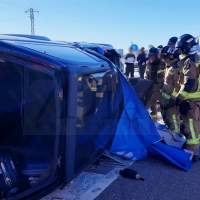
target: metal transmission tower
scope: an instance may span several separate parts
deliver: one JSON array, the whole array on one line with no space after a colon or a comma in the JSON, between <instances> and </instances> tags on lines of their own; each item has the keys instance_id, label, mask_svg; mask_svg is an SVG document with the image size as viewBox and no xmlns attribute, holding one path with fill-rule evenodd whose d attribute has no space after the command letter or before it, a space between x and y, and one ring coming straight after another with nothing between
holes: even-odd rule
<instances>
[{"instance_id":1,"label":"metal transmission tower","mask_svg":"<svg viewBox=\"0 0 200 200\"><path fill-rule=\"evenodd\" d=\"M24 12L26 13L30 13L31 25L31 35L34 35L35 34L34 27L34 12L40 13L38 12L40 11L35 10L32 8L31 8L26 11Z\"/></svg>"}]
</instances>

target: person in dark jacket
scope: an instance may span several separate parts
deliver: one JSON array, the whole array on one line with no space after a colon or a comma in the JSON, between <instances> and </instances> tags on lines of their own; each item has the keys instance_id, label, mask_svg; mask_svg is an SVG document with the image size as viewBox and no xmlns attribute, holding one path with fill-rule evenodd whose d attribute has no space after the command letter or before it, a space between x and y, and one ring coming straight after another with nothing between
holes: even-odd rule
<instances>
[{"instance_id":1,"label":"person in dark jacket","mask_svg":"<svg viewBox=\"0 0 200 200\"><path fill-rule=\"evenodd\" d=\"M146 108L148 105L148 103L151 97L153 90L154 82L151 80L144 79L138 78L130 78L129 83L130 81L130 83L134 89L136 93Z\"/></svg>"},{"instance_id":2,"label":"person in dark jacket","mask_svg":"<svg viewBox=\"0 0 200 200\"><path fill-rule=\"evenodd\" d=\"M139 52L138 55L137 59L138 63L139 71L140 78L144 79L144 75L146 68L146 60L147 60L144 47L142 47Z\"/></svg>"}]
</instances>

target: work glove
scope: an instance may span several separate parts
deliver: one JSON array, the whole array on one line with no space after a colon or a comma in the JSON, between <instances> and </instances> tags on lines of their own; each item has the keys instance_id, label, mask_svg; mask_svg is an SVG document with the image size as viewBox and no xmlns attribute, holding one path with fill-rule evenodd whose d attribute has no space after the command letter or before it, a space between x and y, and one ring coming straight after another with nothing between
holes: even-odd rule
<instances>
[{"instance_id":1,"label":"work glove","mask_svg":"<svg viewBox=\"0 0 200 200\"><path fill-rule=\"evenodd\" d=\"M176 99L176 106L179 106L182 101L181 99L177 98Z\"/></svg>"},{"instance_id":2,"label":"work glove","mask_svg":"<svg viewBox=\"0 0 200 200\"><path fill-rule=\"evenodd\" d=\"M176 106L176 99L171 98L171 97L168 99L164 97L163 98L162 106L163 104L164 108L165 109L171 108Z\"/></svg>"},{"instance_id":3,"label":"work glove","mask_svg":"<svg viewBox=\"0 0 200 200\"><path fill-rule=\"evenodd\" d=\"M171 108L176 106L176 100L172 98L170 98L167 102L165 107L167 108Z\"/></svg>"},{"instance_id":4,"label":"work glove","mask_svg":"<svg viewBox=\"0 0 200 200\"><path fill-rule=\"evenodd\" d=\"M184 100L185 101L181 101L179 104L179 111L181 115L186 116L187 116L188 112L191 108L189 102L188 102Z\"/></svg>"}]
</instances>

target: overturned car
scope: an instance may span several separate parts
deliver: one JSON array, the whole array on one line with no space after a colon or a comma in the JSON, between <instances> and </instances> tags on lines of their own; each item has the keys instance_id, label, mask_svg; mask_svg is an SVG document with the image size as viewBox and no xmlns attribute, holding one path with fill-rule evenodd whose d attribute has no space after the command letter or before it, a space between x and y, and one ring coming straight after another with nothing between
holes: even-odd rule
<instances>
[{"instance_id":1,"label":"overturned car","mask_svg":"<svg viewBox=\"0 0 200 200\"><path fill-rule=\"evenodd\" d=\"M117 49L115 49L112 45L108 44L92 43L75 42L72 43L68 42L66 43L76 47L81 48L79 49L90 50L95 51L103 55L117 66L123 71L123 65L121 61L121 58L122 56Z\"/></svg>"},{"instance_id":2,"label":"overturned car","mask_svg":"<svg viewBox=\"0 0 200 200\"><path fill-rule=\"evenodd\" d=\"M113 111L113 103L115 98L119 80L115 66L109 60L97 53L84 51L74 46L61 43L33 38L3 35L0 35L0 90L1 92L0 103L0 191L1 199L38 199L48 193L56 187L64 185L68 183L72 180L90 164L100 157L105 149L110 146L116 130L102 133L104 126L112 124L112 118L113 112L120 114L120 102L118 107L118 111ZM105 133L104 143L99 142L99 136Z\"/></svg>"}]
</instances>

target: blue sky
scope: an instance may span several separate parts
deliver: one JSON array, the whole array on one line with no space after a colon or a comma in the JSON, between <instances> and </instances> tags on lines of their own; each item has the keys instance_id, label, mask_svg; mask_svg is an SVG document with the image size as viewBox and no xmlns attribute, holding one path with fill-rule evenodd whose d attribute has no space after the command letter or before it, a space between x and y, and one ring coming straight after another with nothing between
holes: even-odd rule
<instances>
[{"instance_id":1,"label":"blue sky","mask_svg":"<svg viewBox=\"0 0 200 200\"><path fill-rule=\"evenodd\" d=\"M41 12L35 14L35 33L39 35L44 35L56 40L79 41L109 43L113 45L117 48L122 48L126 51L132 42L141 46L147 47L149 43L156 46L161 44L165 46L170 36L179 36L185 33L189 33L195 36L200 35L200 19L199 15L200 5L200 0L0 0L0 33L19 33L30 34L30 20L24 12L28 8L33 7Z\"/></svg>"}]
</instances>

